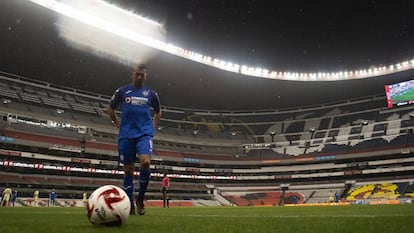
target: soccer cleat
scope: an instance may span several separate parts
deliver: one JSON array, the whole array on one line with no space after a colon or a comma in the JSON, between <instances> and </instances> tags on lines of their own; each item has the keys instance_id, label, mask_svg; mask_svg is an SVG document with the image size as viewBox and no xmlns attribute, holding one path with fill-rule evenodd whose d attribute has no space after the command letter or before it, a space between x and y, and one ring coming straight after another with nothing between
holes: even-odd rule
<instances>
[{"instance_id":1,"label":"soccer cleat","mask_svg":"<svg viewBox=\"0 0 414 233\"><path fill-rule=\"evenodd\" d=\"M136 210L134 205L130 210L130 215L136 215Z\"/></svg>"},{"instance_id":2,"label":"soccer cleat","mask_svg":"<svg viewBox=\"0 0 414 233\"><path fill-rule=\"evenodd\" d=\"M137 204L136 202L137 208L137 213L140 215L144 215L145 213L144 202L144 198L142 197L143 198L138 197L137 200Z\"/></svg>"}]
</instances>

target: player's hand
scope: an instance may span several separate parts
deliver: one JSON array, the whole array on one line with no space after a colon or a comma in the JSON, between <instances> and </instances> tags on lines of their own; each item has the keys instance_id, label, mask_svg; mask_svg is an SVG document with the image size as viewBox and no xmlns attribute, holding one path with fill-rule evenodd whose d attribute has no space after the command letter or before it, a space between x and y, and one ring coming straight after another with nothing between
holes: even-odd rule
<instances>
[{"instance_id":1,"label":"player's hand","mask_svg":"<svg viewBox=\"0 0 414 233\"><path fill-rule=\"evenodd\" d=\"M118 121L112 121L112 122L115 126L115 128L116 126L119 130L120 126Z\"/></svg>"}]
</instances>

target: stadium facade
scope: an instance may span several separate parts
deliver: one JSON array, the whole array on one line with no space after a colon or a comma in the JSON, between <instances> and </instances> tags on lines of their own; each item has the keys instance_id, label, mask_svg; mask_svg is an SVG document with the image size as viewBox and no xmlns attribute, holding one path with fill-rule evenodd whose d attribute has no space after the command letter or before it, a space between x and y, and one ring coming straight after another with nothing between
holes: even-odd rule
<instances>
[{"instance_id":1,"label":"stadium facade","mask_svg":"<svg viewBox=\"0 0 414 233\"><path fill-rule=\"evenodd\" d=\"M305 203L328 202L335 191L343 200L360 201L371 199L411 199L414 195L414 158L411 152L414 148L414 114L412 106L387 109L385 94L369 96L303 107L245 111L196 109L162 106L163 115L154 139L155 148L152 167L153 176L148 195L150 201L161 198L159 190L163 172L167 172L172 179L171 194L172 199L212 200L222 204L249 205L276 205L290 203ZM84 192L90 192L104 184L121 185L122 172L117 163L117 132L107 116L106 107L111 97L8 74L2 74L0 78L1 117L0 158L0 186L9 185L18 189L21 196L29 197L37 189L44 197L55 187L59 197L81 199Z\"/></svg>"}]
</instances>

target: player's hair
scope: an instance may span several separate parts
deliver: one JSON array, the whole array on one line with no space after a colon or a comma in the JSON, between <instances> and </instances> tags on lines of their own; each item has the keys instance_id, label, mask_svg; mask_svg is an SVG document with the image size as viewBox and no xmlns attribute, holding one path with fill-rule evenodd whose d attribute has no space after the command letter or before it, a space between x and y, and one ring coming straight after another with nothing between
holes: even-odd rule
<instances>
[{"instance_id":1,"label":"player's hair","mask_svg":"<svg viewBox=\"0 0 414 233\"><path fill-rule=\"evenodd\" d=\"M147 69L146 65L144 64L138 64L135 69L136 70L143 70Z\"/></svg>"}]
</instances>

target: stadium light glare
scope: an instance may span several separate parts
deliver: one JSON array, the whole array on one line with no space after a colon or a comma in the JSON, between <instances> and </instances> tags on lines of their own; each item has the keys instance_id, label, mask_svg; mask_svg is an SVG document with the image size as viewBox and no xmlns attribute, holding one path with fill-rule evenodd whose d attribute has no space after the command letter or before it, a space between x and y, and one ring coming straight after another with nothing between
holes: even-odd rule
<instances>
[{"instance_id":1,"label":"stadium light glare","mask_svg":"<svg viewBox=\"0 0 414 233\"><path fill-rule=\"evenodd\" d=\"M402 66L405 67L409 65L409 62L408 61L404 61L403 63L402 61Z\"/></svg>"},{"instance_id":2,"label":"stadium light glare","mask_svg":"<svg viewBox=\"0 0 414 233\"><path fill-rule=\"evenodd\" d=\"M229 62L216 58L212 59L208 56L184 49L169 43L164 42L151 36L152 35L144 32L139 32L134 28L130 28L119 21L113 22L109 14L104 16L90 12L81 7L76 7L76 4L68 4L74 2L79 2L91 5L98 3L117 11L121 13L125 16L125 20L131 20L131 18L142 21L157 27L164 27L159 23L108 3L101 0L80 1L48 0L27 0L43 7L47 8L67 17L105 32L138 44L190 60L220 69L245 75L265 78L300 81L310 81L316 79L322 81L333 81L337 80L366 78L381 75L389 74L406 70L414 69L414 59L410 61L411 67L408 62L399 63L385 67L381 67L377 72L375 67L367 70L365 69L353 72L341 71L329 73L325 75L321 75L313 73L284 72L262 68L254 68L246 66L232 66L228 64Z\"/></svg>"},{"instance_id":3,"label":"stadium light glare","mask_svg":"<svg viewBox=\"0 0 414 233\"><path fill-rule=\"evenodd\" d=\"M396 65L397 69L401 69L402 67L400 63L397 63Z\"/></svg>"}]
</instances>

